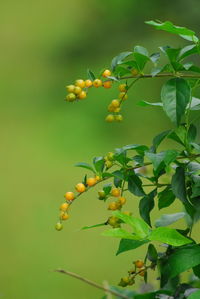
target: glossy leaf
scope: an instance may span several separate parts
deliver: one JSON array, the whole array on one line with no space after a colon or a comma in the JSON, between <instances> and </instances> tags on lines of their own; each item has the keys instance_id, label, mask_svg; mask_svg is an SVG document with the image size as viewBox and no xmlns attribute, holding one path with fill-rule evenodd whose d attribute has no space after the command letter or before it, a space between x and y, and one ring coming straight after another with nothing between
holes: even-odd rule
<instances>
[{"instance_id":1,"label":"glossy leaf","mask_svg":"<svg viewBox=\"0 0 200 299\"><path fill-rule=\"evenodd\" d=\"M128 178L128 190L135 195L139 197L145 195L145 193L142 187L142 182L139 177L136 174L132 173L134 174L130 174Z\"/></svg>"},{"instance_id":2,"label":"glossy leaf","mask_svg":"<svg viewBox=\"0 0 200 299\"><path fill-rule=\"evenodd\" d=\"M150 102L142 100L143 101L140 101L136 104L139 106L145 107L146 106L154 106L163 107L163 103L159 102Z\"/></svg>"},{"instance_id":3,"label":"glossy leaf","mask_svg":"<svg viewBox=\"0 0 200 299\"><path fill-rule=\"evenodd\" d=\"M180 246L191 243L192 241L179 233L174 229L166 227L159 227L152 231L148 237L149 240L153 241L157 241L171 245L176 246Z\"/></svg>"},{"instance_id":4,"label":"glossy leaf","mask_svg":"<svg viewBox=\"0 0 200 299\"><path fill-rule=\"evenodd\" d=\"M102 226L105 226L107 224L103 223L99 223L101 224L97 224L89 226L85 226L81 229L84 230L94 228Z\"/></svg>"},{"instance_id":5,"label":"glossy leaf","mask_svg":"<svg viewBox=\"0 0 200 299\"><path fill-rule=\"evenodd\" d=\"M77 167L79 167L87 169L93 172L94 174L95 172L95 171L93 167L89 164L87 163L81 162L74 165Z\"/></svg>"},{"instance_id":6,"label":"glossy leaf","mask_svg":"<svg viewBox=\"0 0 200 299\"><path fill-rule=\"evenodd\" d=\"M176 170L175 174L173 175L171 184L172 186L172 190L175 196L180 199L184 204L185 202L186 204L187 200L185 181L185 172L183 167L177 167Z\"/></svg>"},{"instance_id":7,"label":"glossy leaf","mask_svg":"<svg viewBox=\"0 0 200 299\"><path fill-rule=\"evenodd\" d=\"M111 63L111 69L114 71L117 65L122 63L124 60L126 58L132 54L132 52L123 52L121 53L115 57L113 59Z\"/></svg>"},{"instance_id":8,"label":"glossy leaf","mask_svg":"<svg viewBox=\"0 0 200 299\"><path fill-rule=\"evenodd\" d=\"M123 239L139 240L141 239L140 237L130 233L127 231L121 228L112 228L114 229L110 229L103 232L102 235L105 236L115 237Z\"/></svg>"},{"instance_id":9,"label":"glossy leaf","mask_svg":"<svg viewBox=\"0 0 200 299\"><path fill-rule=\"evenodd\" d=\"M169 278L172 278L200 264L200 246L195 244L193 245L188 246L185 248L181 248L177 249L174 253L170 255L167 263L163 269L162 271L168 273Z\"/></svg>"},{"instance_id":10,"label":"glossy leaf","mask_svg":"<svg viewBox=\"0 0 200 299\"><path fill-rule=\"evenodd\" d=\"M104 165L104 158L102 157L95 157L93 161L94 166L97 172L101 173L103 171Z\"/></svg>"},{"instance_id":11,"label":"glossy leaf","mask_svg":"<svg viewBox=\"0 0 200 299\"><path fill-rule=\"evenodd\" d=\"M158 208L160 209L165 208L169 206L174 202L175 198L175 196L171 189L169 189L168 187L162 191L158 193Z\"/></svg>"},{"instance_id":12,"label":"glossy leaf","mask_svg":"<svg viewBox=\"0 0 200 299\"><path fill-rule=\"evenodd\" d=\"M190 100L191 93L190 88L190 87L187 82L187 81L181 78L174 78L169 80L163 85L161 93L161 99L163 103L163 108L167 115L171 120L174 123L178 126L180 124L182 116L184 115L187 106Z\"/></svg>"},{"instance_id":13,"label":"glossy leaf","mask_svg":"<svg viewBox=\"0 0 200 299\"><path fill-rule=\"evenodd\" d=\"M135 235L141 238L146 238L148 235L150 231L150 229L148 225L141 219L131 216L125 214L119 211L115 211L114 210L113 215L120 219L125 223L129 225L133 228Z\"/></svg>"},{"instance_id":14,"label":"glossy leaf","mask_svg":"<svg viewBox=\"0 0 200 299\"><path fill-rule=\"evenodd\" d=\"M135 249L149 242L148 240L134 240L126 239L122 239L120 242L118 250L116 254L116 255L120 255L118 254L131 250Z\"/></svg>"},{"instance_id":15,"label":"glossy leaf","mask_svg":"<svg viewBox=\"0 0 200 299\"><path fill-rule=\"evenodd\" d=\"M140 200L139 207L140 214L143 220L150 226L151 226L150 213L154 207L154 199L157 193L155 188L153 191L146 195Z\"/></svg>"}]
</instances>

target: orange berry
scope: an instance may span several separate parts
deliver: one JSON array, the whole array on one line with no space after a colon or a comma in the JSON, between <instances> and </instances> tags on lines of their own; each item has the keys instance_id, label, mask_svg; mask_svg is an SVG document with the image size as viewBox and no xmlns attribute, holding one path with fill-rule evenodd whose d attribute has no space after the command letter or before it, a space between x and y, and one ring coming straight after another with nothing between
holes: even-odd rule
<instances>
[{"instance_id":1,"label":"orange berry","mask_svg":"<svg viewBox=\"0 0 200 299\"><path fill-rule=\"evenodd\" d=\"M113 188L111 191L111 195L115 197L119 197L121 192L120 189L116 188Z\"/></svg>"},{"instance_id":2,"label":"orange berry","mask_svg":"<svg viewBox=\"0 0 200 299\"><path fill-rule=\"evenodd\" d=\"M68 203L64 203L60 206L60 210L64 212L67 211L70 205Z\"/></svg>"},{"instance_id":3,"label":"orange berry","mask_svg":"<svg viewBox=\"0 0 200 299\"><path fill-rule=\"evenodd\" d=\"M115 120L115 119L114 115L110 114L108 115L107 115L105 120L108 122L114 122Z\"/></svg>"},{"instance_id":4,"label":"orange berry","mask_svg":"<svg viewBox=\"0 0 200 299\"><path fill-rule=\"evenodd\" d=\"M69 93L73 93L74 91L75 86L73 85L69 85L67 86L66 87L66 88L68 92Z\"/></svg>"},{"instance_id":5,"label":"orange berry","mask_svg":"<svg viewBox=\"0 0 200 299\"><path fill-rule=\"evenodd\" d=\"M112 100L111 104L114 108L118 108L120 105L120 104L119 100L115 99L113 100Z\"/></svg>"},{"instance_id":6,"label":"orange berry","mask_svg":"<svg viewBox=\"0 0 200 299\"><path fill-rule=\"evenodd\" d=\"M103 83L103 87L107 89L112 87L112 82L110 81L106 81Z\"/></svg>"},{"instance_id":7,"label":"orange berry","mask_svg":"<svg viewBox=\"0 0 200 299\"><path fill-rule=\"evenodd\" d=\"M76 95L73 93L69 93L66 97L66 101L72 102L76 100Z\"/></svg>"},{"instance_id":8,"label":"orange berry","mask_svg":"<svg viewBox=\"0 0 200 299\"><path fill-rule=\"evenodd\" d=\"M108 206L108 210L117 210L119 207L119 205L115 202L111 202Z\"/></svg>"},{"instance_id":9,"label":"orange berry","mask_svg":"<svg viewBox=\"0 0 200 299\"><path fill-rule=\"evenodd\" d=\"M118 200L121 205L124 205L126 202L126 198L124 197L120 197Z\"/></svg>"},{"instance_id":10,"label":"orange berry","mask_svg":"<svg viewBox=\"0 0 200 299\"><path fill-rule=\"evenodd\" d=\"M143 277L144 277L146 272L145 267L142 271L142 268L141 270L138 274Z\"/></svg>"},{"instance_id":11,"label":"orange berry","mask_svg":"<svg viewBox=\"0 0 200 299\"><path fill-rule=\"evenodd\" d=\"M65 196L66 200L71 201L75 199L75 196L73 192L66 192Z\"/></svg>"},{"instance_id":12,"label":"orange berry","mask_svg":"<svg viewBox=\"0 0 200 299\"><path fill-rule=\"evenodd\" d=\"M126 92L127 91L127 87L129 87L125 84L120 84L119 87L118 87L120 92Z\"/></svg>"},{"instance_id":13,"label":"orange berry","mask_svg":"<svg viewBox=\"0 0 200 299\"><path fill-rule=\"evenodd\" d=\"M85 191L86 190L86 186L82 183L78 183L75 187L77 191L77 192L81 193Z\"/></svg>"},{"instance_id":14,"label":"orange berry","mask_svg":"<svg viewBox=\"0 0 200 299\"><path fill-rule=\"evenodd\" d=\"M66 220L70 217L69 214L62 212L61 211L60 218L62 220Z\"/></svg>"},{"instance_id":15,"label":"orange berry","mask_svg":"<svg viewBox=\"0 0 200 299\"><path fill-rule=\"evenodd\" d=\"M128 97L127 93L126 92L122 92L119 94L119 98L123 100L123 101L127 99Z\"/></svg>"},{"instance_id":16,"label":"orange berry","mask_svg":"<svg viewBox=\"0 0 200 299\"><path fill-rule=\"evenodd\" d=\"M89 187L90 185L90 187L96 184L97 181L96 178L90 177L92 178L88 178L86 182Z\"/></svg>"},{"instance_id":17,"label":"orange berry","mask_svg":"<svg viewBox=\"0 0 200 299\"><path fill-rule=\"evenodd\" d=\"M75 86L74 91L75 94L77 95L81 93L82 91L81 87L77 86Z\"/></svg>"},{"instance_id":18,"label":"orange berry","mask_svg":"<svg viewBox=\"0 0 200 299\"><path fill-rule=\"evenodd\" d=\"M63 225L59 222L57 224L56 222L55 229L59 231L63 229Z\"/></svg>"},{"instance_id":19,"label":"orange berry","mask_svg":"<svg viewBox=\"0 0 200 299\"><path fill-rule=\"evenodd\" d=\"M115 120L119 122L123 121L123 116L120 114L116 115L115 116Z\"/></svg>"},{"instance_id":20,"label":"orange berry","mask_svg":"<svg viewBox=\"0 0 200 299\"><path fill-rule=\"evenodd\" d=\"M81 88L84 88L85 86L85 81L81 79L77 80L76 79L75 85Z\"/></svg>"},{"instance_id":21,"label":"orange berry","mask_svg":"<svg viewBox=\"0 0 200 299\"><path fill-rule=\"evenodd\" d=\"M142 268L144 266L144 262L140 260L136 260L138 261L135 261L135 266L138 268Z\"/></svg>"},{"instance_id":22,"label":"orange berry","mask_svg":"<svg viewBox=\"0 0 200 299\"><path fill-rule=\"evenodd\" d=\"M85 99L87 95L88 94L84 91L81 91L78 95L78 99Z\"/></svg>"},{"instance_id":23,"label":"orange berry","mask_svg":"<svg viewBox=\"0 0 200 299\"><path fill-rule=\"evenodd\" d=\"M94 84L93 83L91 80L87 79L85 82L85 87L89 88L90 87Z\"/></svg>"},{"instance_id":24,"label":"orange berry","mask_svg":"<svg viewBox=\"0 0 200 299\"><path fill-rule=\"evenodd\" d=\"M106 77L111 76L111 71L107 69L102 73L102 76L106 78Z\"/></svg>"},{"instance_id":25,"label":"orange berry","mask_svg":"<svg viewBox=\"0 0 200 299\"><path fill-rule=\"evenodd\" d=\"M93 82L93 86L97 88L102 86L102 81L99 79L95 79Z\"/></svg>"}]
</instances>

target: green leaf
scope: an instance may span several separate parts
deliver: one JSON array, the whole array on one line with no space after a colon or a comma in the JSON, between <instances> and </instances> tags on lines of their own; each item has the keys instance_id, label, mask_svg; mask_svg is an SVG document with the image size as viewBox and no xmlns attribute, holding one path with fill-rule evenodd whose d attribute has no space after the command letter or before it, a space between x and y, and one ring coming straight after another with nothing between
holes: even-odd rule
<instances>
[{"instance_id":1,"label":"green leaf","mask_svg":"<svg viewBox=\"0 0 200 299\"><path fill-rule=\"evenodd\" d=\"M94 173L96 173L92 166L90 164L82 162L75 164L76 167L79 167L84 168L90 170Z\"/></svg>"},{"instance_id":2,"label":"green leaf","mask_svg":"<svg viewBox=\"0 0 200 299\"><path fill-rule=\"evenodd\" d=\"M93 72L89 69L87 71L88 80L89 79L92 81L94 81L96 78Z\"/></svg>"},{"instance_id":3,"label":"green leaf","mask_svg":"<svg viewBox=\"0 0 200 299\"><path fill-rule=\"evenodd\" d=\"M198 52L198 47L194 44L192 45L190 45L186 46L180 50L179 57L178 56L179 61L193 54L197 54Z\"/></svg>"},{"instance_id":4,"label":"green leaf","mask_svg":"<svg viewBox=\"0 0 200 299\"><path fill-rule=\"evenodd\" d=\"M175 195L173 194L172 189L171 191L168 187L162 191L158 193L158 208L160 209L165 208L169 206L173 203L175 199Z\"/></svg>"},{"instance_id":5,"label":"green leaf","mask_svg":"<svg viewBox=\"0 0 200 299\"><path fill-rule=\"evenodd\" d=\"M160 58L160 53L158 52L156 53L151 54L149 58L150 58L150 59L155 65L157 63Z\"/></svg>"},{"instance_id":6,"label":"green leaf","mask_svg":"<svg viewBox=\"0 0 200 299\"><path fill-rule=\"evenodd\" d=\"M195 244L193 245L188 246L185 248L181 248L177 249L174 253L170 255L167 263L163 269L162 268L162 272L168 273L169 278L173 278L181 273L186 271L200 264L200 246Z\"/></svg>"},{"instance_id":7,"label":"green leaf","mask_svg":"<svg viewBox=\"0 0 200 299\"><path fill-rule=\"evenodd\" d=\"M190 106L190 110L200 110L200 99L198 98L192 97L191 105Z\"/></svg>"},{"instance_id":8,"label":"green leaf","mask_svg":"<svg viewBox=\"0 0 200 299\"><path fill-rule=\"evenodd\" d=\"M163 214L160 218L155 221L155 225L156 227L167 226L179 220L180 219L184 218L187 215L183 212L179 212L181 213L167 214Z\"/></svg>"},{"instance_id":9,"label":"green leaf","mask_svg":"<svg viewBox=\"0 0 200 299\"><path fill-rule=\"evenodd\" d=\"M104 164L105 162L103 157L96 157L93 159L93 163L95 168L98 173L102 173L104 166Z\"/></svg>"},{"instance_id":10,"label":"green leaf","mask_svg":"<svg viewBox=\"0 0 200 299\"><path fill-rule=\"evenodd\" d=\"M156 174L158 174L160 170L166 167L172 163L176 158L178 156L178 152L175 150L168 150L158 153L154 153L146 152L146 155L148 159L152 162L154 170L155 170Z\"/></svg>"},{"instance_id":11,"label":"green leaf","mask_svg":"<svg viewBox=\"0 0 200 299\"><path fill-rule=\"evenodd\" d=\"M191 294L186 298L188 299L199 299L200 297L200 290L197 290Z\"/></svg>"},{"instance_id":12,"label":"green leaf","mask_svg":"<svg viewBox=\"0 0 200 299\"><path fill-rule=\"evenodd\" d=\"M140 238L146 238L150 232L150 229L148 225L141 219L131 216L125 214L119 211L115 211L114 210L113 215L120 219L125 223L129 225L133 228L135 235Z\"/></svg>"},{"instance_id":13,"label":"green leaf","mask_svg":"<svg viewBox=\"0 0 200 299\"><path fill-rule=\"evenodd\" d=\"M155 103L151 102L150 102L142 100L143 101L140 101L136 104L139 106L145 107L146 106L156 106L163 107L163 103L159 102L153 102Z\"/></svg>"},{"instance_id":14,"label":"green leaf","mask_svg":"<svg viewBox=\"0 0 200 299\"><path fill-rule=\"evenodd\" d=\"M172 189L173 192L176 197L180 199L183 203L186 203L187 201L187 196L185 182L185 171L183 167L177 167L176 170L175 174L173 175L171 183Z\"/></svg>"},{"instance_id":15,"label":"green leaf","mask_svg":"<svg viewBox=\"0 0 200 299\"><path fill-rule=\"evenodd\" d=\"M185 127L185 126L182 125L180 126L171 132L167 137L168 138L173 140L182 145L185 145L187 135L187 131Z\"/></svg>"},{"instance_id":16,"label":"green leaf","mask_svg":"<svg viewBox=\"0 0 200 299\"><path fill-rule=\"evenodd\" d=\"M172 130L166 130L168 131L164 131L158 135L154 137L153 142L153 149L156 151L161 142L166 138L171 131Z\"/></svg>"},{"instance_id":17,"label":"green leaf","mask_svg":"<svg viewBox=\"0 0 200 299\"><path fill-rule=\"evenodd\" d=\"M150 213L151 211L154 207L154 199L157 193L157 189L155 189L147 195L146 195L140 200L139 207L140 214L144 221L150 226L151 226Z\"/></svg>"},{"instance_id":18,"label":"green leaf","mask_svg":"<svg viewBox=\"0 0 200 299\"><path fill-rule=\"evenodd\" d=\"M107 225L104 223L99 223L101 224L97 224L90 226L86 226L82 227L82 230L84 230L98 227Z\"/></svg>"},{"instance_id":19,"label":"green leaf","mask_svg":"<svg viewBox=\"0 0 200 299\"><path fill-rule=\"evenodd\" d=\"M156 262L158 258L158 254L156 249L154 245L153 244L149 244L147 252L147 256L148 260L154 263Z\"/></svg>"},{"instance_id":20,"label":"green leaf","mask_svg":"<svg viewBox=\"0 0 200 299\"><path fill-rule=\"evenodd\" d=\"M191 240L183 236L174 229L166 227L159 227L152 231L148 237L149 240L153 241L157 241L168 244L174 246L181 246L192 242Z\"/></svg>"},{"instance_id":21,"label":"green leaf","mask_svg":"<svg viewBox=\"0 0 200 299\"><path fill-rule=\"evenodd\" d=\"M111 69L114 71L117 65L123 63L124 59L131 55L133 53L131 52L123 52L121 53L115 57L113 59L111 63Z\"/></svg>"},{"instance_id":22,"label":"green leaf","mask_svg":"<svg viewBox=\"0 0 200 299\"><path fill-rule=\"evenodd\" d=\"M139 152L144 152L149 149L148 148L146 145L130 144L132 145L127 145L122 148L125 150L135 150Z\"/></svg>"},{"instance_id":23,"label":"green leaf","mask_svg":"<svg viewBox=\"0 0 200 299\"><path fill-rule=\"evenodd\" d=\"M134 55L135 60L137 64L137 68L141 71L143 70L147 62L148 60L149 62L149 55L147 49L143 47L139 46L135 46L134 49L133 55Z\"/></svg>"},{"instance_id":24,"label":"green leaf","mask_svg":"<svg viewBox=\"0 0 200 299\"><path fill-rule=\"evenodd\" d=\"M105 192L105 195L108 195L110 192L112 188L112 184L111 183L107 183L109 184L105 184L103 187L103 191Z\"/></svg>"},{"instance_id":25,"label":"green leaf","mask_svg":"<svg viewBox=\"0 0 200 299\"><path fill-rule=\"evenodd\" d=\"M103 236L117 237L118 238L125 239L140 240L141 238L133 234L132 234L121 228L112 228L114 229L107 230L102 233Z\"/></svg>"},{"instance_id":26,"label":"green leaf","mask_svg":"<svg viewBox=\"0 0 200 299\"><path fill-rule=\"evenodd\" d=\"M133 173L129 175L128 180L128 190L135 195L139 197L145 195L145 193L142 187L142 182L138 176Z\"/></svg>"},{"instance_id":27,"label":"green leaf","mask_svg":"<svg viewBox=\"0 0 200 299\"><path fill-rule=\"evenodd\" d=\"M163 85L161 93L161 99L163 103L163 108L167 115L171 120L174 123L178 126L180 124L182 116L184 115L187 106L190 100L191 92L190 87L187 82L187 81L181 78L174 78L169 80Z\"/></svg>"},{"instance_id":28,"label":"green leaf","mask_svg":"<svg viewBox=\"0 0 200 299\"><path fill-rule=\"evenodd\" d=\"M134 240L126 239L122 239L119 244L119 247L117 252L116 255L120 255L118 254L131 250L135 249L149 242L148 240Z\"/></svg>"},{"instance_id":29,"label":"green leaf","mask_svg":"<svg viewBox=\"0 0 200 299\"><path fill-rule=\"evenodd\" d=\"M176 34L182 36L190 36L194 38L194 39L198 41L198 38L195 37L195 32L191 30L184 27L176 26L171 22L167 21L162 23L160 21L160 23L150 20L152 21L147 21L145 22L146 24L154 26L155 28L159 30L163 30L170 33Z\"/></svg>"},{"instance_id":30,"label":"green leaf","mask_svg":"<svg viewBox=\"0 0 200 299\"><path fill-rule=\"evenodd\" d=\"M193 142L192 144L191 142L191 144L198 153L200 153L200 145L198 144Z\"/></svg>"}]
</instances>

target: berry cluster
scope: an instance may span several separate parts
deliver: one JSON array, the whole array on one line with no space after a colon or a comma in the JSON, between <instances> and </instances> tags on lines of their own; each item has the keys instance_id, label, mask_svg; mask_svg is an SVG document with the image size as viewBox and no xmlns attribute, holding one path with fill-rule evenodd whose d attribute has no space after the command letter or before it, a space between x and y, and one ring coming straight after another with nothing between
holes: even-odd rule
<instances>
[{"instance_id":1,"label":"berry cluster","mask_svg":"<svg viewBox=\"0 0 200 299\"><path fill-rule=\"evenodd\" d=\"M103 80L94 77L94 79L93 80L89 79L85 80L81 79L76 80L74 84L66 86L67 91L68 93L66 97L66 101L68 102L72 102L84 99L87 97L88 91L89 88L94 87L96 88L103 87L107 89L112 87L113 80L111 76L112 72L108 69L105 69L101 75L102 79L107 79L103 81ZM129 88L127 84L120 84L118 88L119 88L119 94L117 98L112 100L110 104L108 106L108 112L110 112L111 113L106 116L105 120L110 123L113 122L120 122L123 120L123 116L119 113L121 109L121 107L123 103L128 97L127 93ZM136 69L133 74L133 76L137 76L138 72Z\"/></svg>"},{"instance_id":2,"label":"berry cluster","mask_svg":"<svg viewBox=\"0 0 200 299\"><path fill-rule=\"evenodd\" d=\"M138 275L142 277L144 277L149 267L145 266L144 262L140 260L138 260L133 262L134 266L134 268L128 271L128 276L122 277L118 285L124 287L126 287L134 284L135 282L135 277Z\"/></svg>"},{"instance_id":3,"label":"berry cluster","mask_svg":"<svg viewBox=\"0 0 200 299\"><path fill-rule=\"evenodd\" d=\"M62 221L69 219L69 213L68 215L69 208L73 201L84 192L88 190L87 189L93 186L99 181L100 181L100 177L98 176L94 176L96 177L91 177L87 178L85 182L76 184L75 188L77 192L77 194L74 194L76 193L70 191L66 192L64 196L66 201L65 203L61 204L60 209L60 215L59 220L56 224L55 226L56 230L60 231L63 228Z\"/></svg>"}]
</instances>

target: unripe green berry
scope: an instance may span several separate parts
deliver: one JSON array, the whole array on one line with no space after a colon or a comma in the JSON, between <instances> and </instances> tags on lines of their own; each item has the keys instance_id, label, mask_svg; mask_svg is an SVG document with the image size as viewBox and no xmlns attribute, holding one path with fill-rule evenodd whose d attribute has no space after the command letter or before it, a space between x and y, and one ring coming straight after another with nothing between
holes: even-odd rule
<instances>
[{"instance_id":1,"label":"unripe green berry","mask_svg":"<svg viewBox=\"0 0 200 299\"><path fill-rule=\"evenodd\" d=\"M120 114L116 115L115 114L115 119L118 123L119 122L123 121L123 116Z\"/></svg>"},{"instance_id":2,"label":"unripe green berry","mask_svg":"<svg viewBox=\"0 0 200 299\"><path fill-rule=\"evenodd\" d=\"M106 195L104 190L99 190L101 191L98 191L99 198L101 199L105 198Z\"/></svg>"},{"instance_id":3,"label":"unripe green berry","mask_svg":"<svg viewBox=\"0 0 200 299\"><path fill-rule=\"evenodd\" d=\"M106 168L109 168L113 166L113 162L108 160L106 161L105 162Z\"/></svg>"},{"instance_id":4,"label":"unripe green berry","mask_svg":"<svg viewBox=\"0 0 200 299\"><path fill-rule=\"evenodd\" d=\"M76 95L74 93L70 93L66 96L66 100L70 102L72 102L76 100Z\"/></svg>"},{"instance_id":5,"label":"unripe green berry","mask_svg":"<svg viewBox=\"0 0 200 299\"><path fill-rule=\"evenodd\" d=\"M57 224L56 222L55 228L57 231L61 231L63 229L63 225L59 222Z\"/></svg>"},{"instance_id":6,"label":"unripe green berry","mask_svg":"<svg viewBox=\"0 0 200 299\"><path fill-rule=\"evenodd\" d=\"M113 152L109 152L107 155L108 160L113 161L114 159L114 153Z\"/></svg>"},{"instance_id":7,"label":"unripe green berry","mask_svg":"<svg viewBox=\"0 0 200 299\"><path fill-rule=\"evenodd\" d=\"M115 120L115 119L114 115L111 114L107 115L107 116L105 120L108 122L114 122Z\"/></svg>"},{"instance_id":8,"label":"unripe green berry","mask_svg":"<svg viewBox=\"0 0 200 299\"><path fill-rule=\"evenodd\" d=\"M69 85L67 86L66 87L66 88L68 92L69 93L73 93L74 91L75 86L73 85Z\"/></svg>"}]
</instances>

